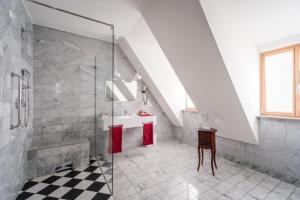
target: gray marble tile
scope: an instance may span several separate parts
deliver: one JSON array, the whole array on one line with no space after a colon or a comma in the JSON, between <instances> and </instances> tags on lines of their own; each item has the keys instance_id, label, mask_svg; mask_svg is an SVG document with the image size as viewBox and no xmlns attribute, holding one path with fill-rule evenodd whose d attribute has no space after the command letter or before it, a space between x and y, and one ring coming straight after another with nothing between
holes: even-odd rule
<instances>
[{"instance_id":1,"label":"gray marble tile","mask_svg":"<svg viewBox=\"0 0 300 200\"><path fill-rule=\"evenodd\" d=\"M40 149L37 151L37 155L39 159L46 157L55 156L59 156L61 153L61 147L55 147L51 148Z\"/></svg>"},{"instance_id":2,"label":"gray marble tile","mask_svg":"<svg viewBox=\"0 0 300 200\"><path fill-rule=\"evenodd\" d=\"M51 166L54 167L52 166L58 167L60 165L61 161L61 156L59 153L58 155L54 155L42 157L39 157L37 160L37 168L40 169L49 168L49 170ZM40 171L38 175L41 175ZM43 175L45 175L44 173ZM55 168L54 169L55 171Z\"/></svg>"},{"instance_id":3,"label":"gray marble tile","mask_svg":"<svg viewBox=\"0 0 300 200\"><path fill-rule=\"evenodd\" d=\"M0 190L0 199L15 199L15 195L22 185L26 177L26 172L25 168L26 164L26 142L31 143L32 127L32 115L29 119L29 126L26 128L21 126L13 130L9 128L10 124L11 92L10 73L13 72L20 74L22 68L27 69L32 75L32 25L22 2L17 0L4 0L0 2L0 85L2 93L0 99L0 163L1 169L0 175L1 179ZM22 37L21 30L22 26L26 31ZM30 102L30 107L32 107L32 102ZM29 97L32 97L31 92Z\"/></svg>"},{"instance_id":4,"label":"gray marble tile","mask_svg":"<svg viewBox=\"0 0 300 200\"><path fill-rule=\"evenodd\" d=\"M272 192L272 193L276 193L276 194L281 196L282 197L286 198L290 197L292 193L293 193L296 188L294 185L288 184L284 182L281 182Z\"/></svg>"},{"instance_id":5,"label":"gray marble tile","mask_svg":"<svg viewBox=\"0 0 300 200\"><path fill-rule=\"evenodd\" d=\"M297 138L299 135L300 122L296 120L276 119L261 118L258 120L259 130L259 145L252 145L222 138L217 138L217 153L221 156L223 156L228 159L251 167L262 172L266 172L273 176L292 183L300 183L299 169L300 159L297 152L299 151L299 141ZM202 122L203 114L196 113L184 112L184 126L181 130L178 127L175 132L175 138L181 141L189 144L195 146L197 145L196 140L196 134L194 134L199 126Z\"/></svg>"},{"instance_id":6,"label":"gray marble tile","mask_svg":"<svg viewBox=\"0 0 300 200\"><path fill-rule=\"evenodd\" d=\"M37 157L37 150L27 150L27 160L35 160Z\"/></svg>"},{"instance_id":7,"label":"gray marble tile","mask_svg":"<svg viewBox=\"0 0 300 200\"><path fill-rule=\"evenodd\" d=\"M55 172L55 168L59 165L53 164L54 165L50 165L50 163L44 167L39 167L37 170L37 177L43 176L49 174L51 174Z\"/></svg>"},{"instance_id":8,"label":"gray marble tile","mask_svg":"<svg viewBox=\"0 0 300 200\"><path fill-rule=\"evenodd\" d=\"M300 188L296 188L293 193L290 197L291 200L295 200L300 199Z\"/></svg>"},{"instance_id":9,"label":"gray marble tile","mask_svg":"<svg viewBox=\"0 0 300 200\"><path fill-rule=\"evenodd\" d=\"M246 200L269 199L287 199L288 194L291 199L297 199L298 191L295 186L284 183L265 174L253 170L249 168L221 158L216 159L220 166L215 177L212 177L209 167L205 168L206 165L203 166L204 170L199 172L194 171L197 161L197 155L194 147L174 141L162 142L151 148L146 148L140 147L118 154L114 155L114 180L113 184L114 188L114 198L119 199L130 199L131 195L138 195L146 199L159 199L160 196L164 198L164 195L157 195L161 193L167 194L166 199L198 199L241 199ZM160 178L167 175L169 178L164 180ZM204 163L210 162L207 158Z\"/></svg>"},{"instance_id":10,"label":"gray marble tile","mask_svg":"<svg viewBox=\"0 0 300 200\"><path fill-rule=\"evenodd\" d=\"M36 168L30 168L30 170L27 170L27 174L26 175L27 179L31 179L37 177L38 175L38 169Z\"/></svg>"}]
</instances>

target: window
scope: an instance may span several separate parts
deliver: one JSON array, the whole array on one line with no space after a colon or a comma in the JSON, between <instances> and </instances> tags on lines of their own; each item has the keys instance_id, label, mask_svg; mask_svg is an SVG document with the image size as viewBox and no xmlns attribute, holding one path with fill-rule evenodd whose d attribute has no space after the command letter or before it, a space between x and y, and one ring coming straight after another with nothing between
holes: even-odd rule
<instances>
[{"instance_id":1,"label":"window","mask_svg":"<svg viewBox=\"0 0 300 200\"><path fill-rule=\"evenodd\" d=\"M298 96L298 91L300 92L300 84L299 53L300 45L296 45L288 47L279 49L267 52L261 54L261 114L264 115L284 116L293 117L300 117L300 94Z\"/></svg>"},{"instance_id":2,"label":"window","mask_svg":"<svg viewBox=\"0 0 300 200\"><path fill-rule=\"evenodd\" d=\"M197 110L193 102L187 93L186 94L186 111L197 111Z\"/></svg>"}]
</instances>

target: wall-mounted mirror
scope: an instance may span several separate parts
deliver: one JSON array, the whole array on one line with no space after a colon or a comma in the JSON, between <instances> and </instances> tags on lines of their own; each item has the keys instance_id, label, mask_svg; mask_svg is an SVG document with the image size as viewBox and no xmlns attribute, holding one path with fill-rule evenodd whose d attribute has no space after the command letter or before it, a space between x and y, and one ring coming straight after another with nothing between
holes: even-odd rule
<instances>
[{"instance_id":1,"label":"wall-mounted mirror","mask_svg":"<svg viewBox=\"0 0 300 200\"><path fill-rule=\"evenodd\" d=\"M135 101L137 97L137 81L131 81L119 80L115 80L113 81L106 81L105 84L105 93L106 101L113 101L111 100L118 101Z\"/></svg>"}]
</instances>

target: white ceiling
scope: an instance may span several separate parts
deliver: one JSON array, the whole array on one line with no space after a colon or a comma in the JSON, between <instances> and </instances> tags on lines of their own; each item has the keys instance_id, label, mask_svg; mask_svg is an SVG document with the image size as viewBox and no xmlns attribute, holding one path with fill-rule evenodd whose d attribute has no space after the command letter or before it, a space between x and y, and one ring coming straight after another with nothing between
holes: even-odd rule
<instances>
[{"instance_id":1,"label":"white ceiling","mask_svg":"<svg viewBox=\"0 0 300 200\"><path fill-rule=\"evenodd\" d=\"M246 1L228 0L224 1L212 0L200 0L202 4L205 4L206 9L213 10L213 13L220 16L220 24L225 23L228 27L242 30L244 37L246 36L258 46L261 46L279 40L294 36L300 34L300 11L299 13L300 4L300 0L256 0ZM151 0L37 0L37 1L66 10L115 25L115 36L124 36L137 22L141 16L140 12L142 12ZM24 0L31 16L35 24L54 28L86 36L101 39L110 40L111 31L108 27L84 20L46 8L28 2Z\"/></svg>"},{"instance_id":2,"label":"white ceiling","mask_svg":"<svg viewBox=\"0 0 300 200\"><path fill-rule=\"evenodd\" d=\"M218 20L219 26L226 25L228 29L234 29L241 33L259 47L260 46L300 34L300 11L299 13L300 5L300 0L228 0L224 1L214 0L199 0L204 7L205 15L215 15L207 17L213 17ZM239 35L235 36L239 38Z\"/></svg>"},{"instance_id":3,"label":"white ceiling","mask_svg":"<svg viewBox=\"0 0 300 200\"><path fill-rule=\"evenodd\" d=\"M123 36L134 26L141 16L140 12L147 6L148 0L36 0L42 3L46 4L78 14L114 25L115 29L115 36ZM24 0L27 8L32 18L34 24L40 25L65 31L85 36L104 40L111 41L111 29L107 26L66 14L38 5L32 3Z\"/></svg>"}]
</instances>

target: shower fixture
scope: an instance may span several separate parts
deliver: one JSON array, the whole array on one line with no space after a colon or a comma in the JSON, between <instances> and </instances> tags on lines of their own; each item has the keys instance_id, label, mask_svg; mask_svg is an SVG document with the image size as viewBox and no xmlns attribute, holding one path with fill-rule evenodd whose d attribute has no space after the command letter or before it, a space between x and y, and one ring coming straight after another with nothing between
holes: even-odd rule
<instances>
[{"instance_id":1,"label":"shower fixture","mask_svg":"<svg viewBox=\"0 0 300 200\"><path fill-rule=\"evenodd\" d=\"M22 96L21 103L22 107L24 110L24 124L26 128L28 125L29 118L30 104L30 91L29 93L30 86L30 77L31 77L30 73L26 69L22 69Z\"/></svg>"},{"instance_id":2,"label":"shower fixture","mask_svg":"<svg viewBox=\"0 0 300 200\"><path fill-rule=\"evenodd\" d=\"M148 87L144 86L141 88L142 98L143 104L146 106L148 102L148 99L147 88Z\"/></svg>"},{"instance_id":3,"label":"shower fixture","mask_svg":"<svg viewBox=\"0 0 300 200\"><path fill-rule=\"evenodd\" d=\"M10 129L12 130L19 127L21 124L21 76L15 73L11 72L11 116ZM15 124L14 121L15 121L14 116L14 110L17 109L17 121ZM17 78L17 88L16 90L13 86L15 85L14 82L15 78ZM16 98L13 97L17 96L16 97Z\"/></svg>"}]
</instances>

